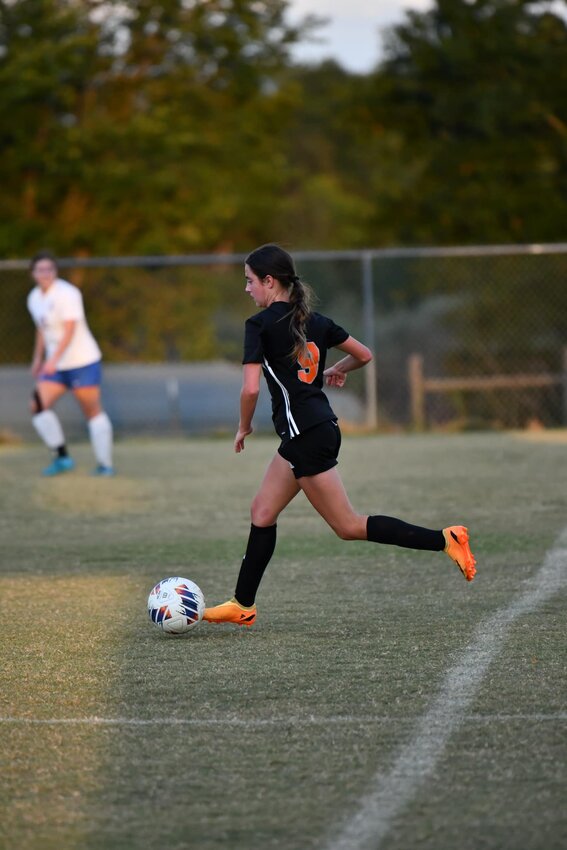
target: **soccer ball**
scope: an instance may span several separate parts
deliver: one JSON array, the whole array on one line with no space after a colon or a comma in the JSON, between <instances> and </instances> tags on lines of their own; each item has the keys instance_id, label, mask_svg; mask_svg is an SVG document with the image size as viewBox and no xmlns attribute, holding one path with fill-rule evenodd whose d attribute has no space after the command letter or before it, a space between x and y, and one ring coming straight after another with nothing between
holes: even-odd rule
<instances>
[{"instance_id":1,"label":"soccer ball","mask_svg":"<svg viewBox=\"0 0 567 850\"><path fill-rule=\"evenodd\" d=\"M205 602L203 594L198 585L188 579L180 577L171 577L161 581L155 585L149 595L147 606L151 621L168 634L182 634L195 627L202 618L205 607Z\"/></svg>"}]
</instances>

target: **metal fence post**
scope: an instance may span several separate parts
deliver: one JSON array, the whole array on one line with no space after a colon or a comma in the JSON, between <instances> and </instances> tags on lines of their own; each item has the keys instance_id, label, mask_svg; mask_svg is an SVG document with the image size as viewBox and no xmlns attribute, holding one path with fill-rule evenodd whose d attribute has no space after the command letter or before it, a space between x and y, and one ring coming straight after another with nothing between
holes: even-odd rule
<instances>
[{"instance_id":1,"label":"metal fence post","mask_svg":"<svg viewBox=\"0 0 567 850\"><path fill-rule=\"evenodd\" d=\"M364 342L375 355L375 316L373 282L372 261L372 255L371 251L364 251L361 256L362 266L362 278ZM365 368L366 423L369 429L376 429L378 424L377 403L377 375L376 362L375 357Z\"/></svg>"},{"instance_id":2,"label":"metal fence post","mask_svg":"<svg viewBox=\"0 0 567 850\"><path fill-rule=\"evenodd\" d=\"M408 377L410 393L410 400L412 423L413 428L418 431L424 431L426 420L425 411L425 394L423 368L423 358L421 354L412 354L408 359Z\"/></svg>"},{"instance_id":3,"label":"metal fence post","mask_svg":"<svg viewBox=\"0 0 567 850\"><path fill-rule=\"evenodd\" d=\"M170 428L173 433L178 433L181 429L180 402L180 389L178 377L171 377L166 380L166 393L168 401Z\"/></svg>"},{"instance_id":4,"label":"metal fence post","mask_svg":"<svg viewBox=\"0 0 567 850\"><path fill-rule=\"evenodd\" d=\"M562 409L563 416L563 420L562 424L567 427L567 345L563 349L562 368L563 410Z\"/></svg>"}]
</instances>

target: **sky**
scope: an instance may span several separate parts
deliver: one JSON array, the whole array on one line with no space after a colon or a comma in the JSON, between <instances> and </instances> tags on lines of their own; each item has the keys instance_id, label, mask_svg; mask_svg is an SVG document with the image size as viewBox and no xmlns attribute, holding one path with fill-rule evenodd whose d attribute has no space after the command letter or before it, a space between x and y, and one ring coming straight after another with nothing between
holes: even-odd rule
<instances>
[{"instance_id":1,"label":"sky","mask_svg":"<svg viewBox=\"0 0 567 850\"><path fill-rule=\"evenodd\" d=\"M430 0L290 0L290 20L294 22L307 14L313 14L330 19L328 25L320 28L319 37L323 43L313 44L304 44L295 48L294 55L299 61L317 61L330 56L350 71L365 73L375 65L380 57L380 29L401 21L407 8L424 10L430 7Z\"/></svg>"}]
</instances>

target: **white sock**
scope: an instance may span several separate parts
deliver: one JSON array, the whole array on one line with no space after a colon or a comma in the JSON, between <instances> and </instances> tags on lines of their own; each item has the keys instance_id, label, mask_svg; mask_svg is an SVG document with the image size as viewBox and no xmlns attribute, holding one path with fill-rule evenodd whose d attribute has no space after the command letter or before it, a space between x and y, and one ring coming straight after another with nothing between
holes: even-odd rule
<instances>
[{"instance_id":1,"label":"white sock","mask_svg":"<svg viewBox=\"0 0 567 850\"><path fill-rule=\"evenodd\" d=\"M45 410L32 417L32 422L35 429L48 448L52 450L56 450L65 444L65 439L60 421L54 411L50 410Z\"/></svg>"},{"instance_id":2,"label":"white sock","mask_svg":"<svg viewBox=\"0 0 567 850\"><path fill-rule=\"evenodd\" d=\"M93 450L97 463L106 467L112 467L112 457L113 431L111 422L107 414L103 411L88 421L88 427Z\"/></svg>"}]
</instances>

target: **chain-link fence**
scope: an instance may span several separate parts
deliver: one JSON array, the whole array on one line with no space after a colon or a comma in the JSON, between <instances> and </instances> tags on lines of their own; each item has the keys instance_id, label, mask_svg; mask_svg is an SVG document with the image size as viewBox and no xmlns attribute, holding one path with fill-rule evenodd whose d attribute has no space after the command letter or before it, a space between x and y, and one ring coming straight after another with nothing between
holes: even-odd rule
<instances>
[{"instance_id":1,"label":"chain-link fence","mask_svg":"<svg viewBox=\"0 0 567 850\"><path fill-rule=\"evenodd\" d=\"M567 245L563 245L295 253L299 271L318 293L318 308L372 347L376 356L373 366L349 376L348 393L334 393L333 400L342 419L357 425L390 429L412 427L523 427L533 422L549 427L567 424ZM105 354L105 401L118 429L124 432L177 433L232 429L237 412L243 321L255 308L245 293L241 255L209 255L185 257L104 258L61 261L61 275L82 288L90 325ZM32 385L28 370L34 333L25 302L31 284L26 261L4 261L0 263L0 428L28 437L27 396ZM269 426L269 409L265 398L259 414L262 425ZM66 415L72 416L73 405L67 402Z\"/></svg>"}]
</instances>

